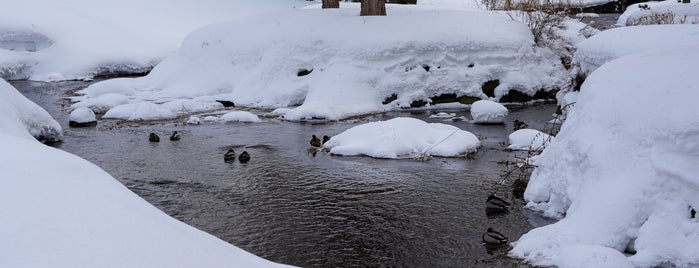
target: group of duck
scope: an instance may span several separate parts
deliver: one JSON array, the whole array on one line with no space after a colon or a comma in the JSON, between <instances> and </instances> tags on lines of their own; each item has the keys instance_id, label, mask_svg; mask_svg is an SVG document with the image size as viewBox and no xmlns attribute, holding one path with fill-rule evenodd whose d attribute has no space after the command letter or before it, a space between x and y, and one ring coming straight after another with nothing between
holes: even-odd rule
<instances>
[{"instance_id":1,"label":"group of duck","mask_svg":"<svg viewBox=\"0 0 699 268\"><path fill-rule=\"evenodd\" d=\"M490 215L495 214L499 214L506 213L511 205L510 203L495 195L491 193L488 197L486 201L486 214ZM508 242L508 238L501 233L496 231L489 227L486 232L482 236L483 243L490 245L503 245Z\"/></svg>"},{"instance_id":2,"label":"group of duck","mask_svg":"<svg viewBox=\"0 0 699 268\"><path fill-rule=\"evenodd\" d=\"M224 158L224 162L229 163L235 161L236 157L236 152L232 149L230 149L225 153ZM237 158L240 163L245 163L249 162L251 158L248 152L247 151L243 151ZM149 136L149 141L152 142L159 142L160 140L159 136L158 135L154 133L150 133ZM170 136L170 140L173 141L177 141L181 139L180 135L177 131L173 131L175 132Z\"/></svg>"}]
</instances>

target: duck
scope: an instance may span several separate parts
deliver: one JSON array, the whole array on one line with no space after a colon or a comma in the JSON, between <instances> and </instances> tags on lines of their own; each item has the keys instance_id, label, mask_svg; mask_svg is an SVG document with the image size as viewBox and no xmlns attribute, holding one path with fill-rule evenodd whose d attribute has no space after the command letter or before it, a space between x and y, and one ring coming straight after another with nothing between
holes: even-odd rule
<instances>
[{"instance_id":1,"label":"duck","mask_svg":"<svg viewBox=\"0 0 699 268\"><path fill-rule=\"evenodd\" d=\"M228 109L230 107L235 107L235 106L234 102L230 101L222 100L217 100L215 101L221 103L224 107L224 109Z\"/></svg>"},{"instance_id":2,"label":"duck","mask_svg":"<svg viewBox=\"0 0 699 268\"><path fill-rule=\"evenodd\" d=\"M528 124L525 123L525 122L517 120L514 120L514 131L521 130L519 129L524 129L528 128Z\"/></svg>"},{"instance_id":3,"label":"duck","mask_svg":"<svg viewBox=\"0 0 699 268\"><path fill-rule=\"evenodd\" d=\"M175 132L171 135L170 140L172 141L176 141L180 140L180 135L177 131L173 131Z\"/></svg>"},{"instance_id":4,"label":"duck","mask_svg":"<svg viewBox=\"0 0 699 268\"><path fill-rule=\"evenodd\" d=\"M528 182L526 180L519 178L515 180L512 185L513 189L513 194L515 197L516 198L522 198L525 191L527 187Z\"/></svg>"},{"instance_id":5,"label":"duck","mask_svg":"<svg viewBox=\"0 0 699 268\"><path fill-rule=\"evenodd\" d=\"M496 231L491 228L488 228L486 232L482 235L482 239L484 243L489 244L495 244L500 245L505 244L508 242L508 238L506 237L502 234Z\"/></svg>"},{"instance_id":6,"label":"duck","mask_svg":"<svg viewBox=\"0 0 699 268\"><path fill-rule=\"evenodd\" d=\"M158 135L154 133L150 133L149 136L149 141L152 142L159 142L159 140L160 140Z\"/></svg>"},{"instance_id":7,"label":"duck","mask_svg":"<svg viewBox=\"0 0 699 268\"><path fill-rule=\"evenodd\" d=\"M230 162L234 160L235 160L236 156L234 149L229 149L224 156L224 162Z\"/></svg>"},{"instance_id":8,"label":"duck","mask_svg":"<svg viewBox=\"0 0 699 268\"><path fill-rule=\"evenodd\" d=\"M696 218L696 210L690 207L690 218Z\"/></svg>"},{"instance_id":9,"label":"duck","mask_svg":"<svg viewBox=\"0 0 699 268\"><path fill-rule=\"evenodd\" d=\"M250 156L247 151L243 151L238 158L239 162L244 163L246 163L250 161Z\"/></svg>"},{"instance_id":10,"label":"duck","mask_svg":"<svg viewBox=\"0 0 699 268\"><path fill-rule=\"evenodd\" d=\"M322 144L324 144L331 139L330 138L328 135L324 135L322 139Z\"/></svg>"},{"instance_id":11,"label":"duck","mask_svg":"<svg viewBox=\"0 0 699 268\"><path fill-rule=\"evenodd\" d=\"M487 210L500 211L505 211L511 204L503 199L498 197L491 193L488 197L486 203L486 208Z\"/></svg>"},{"instance_id":12,"label":"duck","mask_svg":"<svg viewBox=\"0 0 699 268\"><path fill-rule=\"evenodd\" d=\"M310 141L310 145L313 147L321 147L322 144L320 139L314 135L312 135L312 139Z\"/></svg>"}]
</instances>

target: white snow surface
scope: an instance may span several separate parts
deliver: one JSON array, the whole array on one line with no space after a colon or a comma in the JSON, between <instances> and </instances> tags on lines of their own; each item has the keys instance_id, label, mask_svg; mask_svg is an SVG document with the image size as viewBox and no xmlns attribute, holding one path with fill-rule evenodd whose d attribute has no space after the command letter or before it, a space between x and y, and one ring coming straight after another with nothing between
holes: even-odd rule
<instances>
[{"instance_id":1,"label":"white snow surface","mask_svg":"<svg viewBox=\"0 0 699 268\"><path fill-rule=\"evenodd\" d=\"M188 124L193 125L197 125L201 124L201 118L200 118L196 116L190 116L186 122Z\"/></svg>"},{"instance_id":2,"label":"white snow surface","mask_svg":"<svg viewBox=\"0 0 699 268\"><path fill-rule=\"evenodd\" d=\"M0 203L4 205L0 217L0 253L0 267L276 267L283 266L260 258L172 218L146 202L98 167L74 155L39 143L31 135L47 129L60 132L60 128L47 112L21 95L4 80L0 80L0 153Z\"/></svg>"},{"instance_id":3,"label":"white snow surface","mask_svg":"<svg viewBox=\"0 0 699 268\"><path fill-rule=\"evenodd\" d=\"M180 49L157 65L149 75L141 78L115 79L96 83L81 92L85 95L83 102L111 92L128 96L131 102L150 102L201 97L232 100L239 106L266 108L292 107L283 116L288 120L323 119L334 120L409 106L411 102L447 93L487 98L481 91L481 85L487 81L498 79L501 85L495 89L496 101L512 88L531 95L540 89L564 88L569 78L558 58L548 49L534 46L533 37L525 26L502 15L474 9L439 9L437 5L391 5L389 16L359 17L358 4L343 4L341 9L323 10L315 6L278 13L273 16L257 17L211 25L195 31L186 38ZM394 93L399 98L386 106L381 103ZM302 70L312 71L307 76L296 76Z\"/></svg>"},{"instance_id":4,"label":"white snow surface","mask_svg":"<svg viewBox=\"0 0 699 268\"><path fill-rule=\"evenodd\" d=\"M353 127L331 138L324 146L330 149L330 154L345 155L363 155L379 158L417 157L427 155L450 157L468 154L477 150L480 145L478 138L471 133L450 125L438 123L428 123L418 119L400 117L385 121L372 122Z\"/></svg>"},{"instance_id":5,"label":"white snow surface","mask_svg":"<svg viewBox=\"0 0 699 268\"><path fill-rule=\"evenodd\" d=\"M471 105L470 112L474 123L502 123L508 114L508 109L503 105L499 103L489 100L480 100L475 102Z\"/></svg>"},{"instance_id":6,"label":"white snow surface","mask_svg":"<svg viewBox=\"0 0 699 268\"><path fill-rule=\"evenodd\" d=\"M96 115L90 108L84 107L76 109L75 110L71 112L69 116L69 120L78 123L82 123L95 122L96 120Z\"/></svg>"},{"instance_id":7,"label":"white snow surface","mask_svg":"<svg viewBox=\"0 0 699 268\"><path fill-rule=\"evenodd\" d=\"M553 140L553 136L534 129L520 129L508 135L508 149L513 150L538 151L542 150Z\"/></svg>"},{"instance_id":8,"label":"white snow surface","mask_svg":"<svg viewBox=\"0 0 699 268\"><path fill-rule=\"evenodd\" d=\"M687 48L692 48L696 50L699 46L699 25L681 24L672 24L670 25L656 25L625 27L615 28L603 31L578 44L578 47L573 60L574 64L579 65L581 72L586 75L590 73L605 63L623 56L632 54L652 51L665 50L669 51Z\"/></svg>"},{"instance_id":9,"label":"white snow surface","mask_svg":"<svg viewBox=\"0 0 699 268\"><path fill-rule=\"evenodd\" d=\"M22 136L26 136L27 132L34 137L51 141L58 141L62 139L62 129L58 123L42 108L25 97L13 87L3 79L0 79L0 133L4 133L8 135ZM6 148L0 151L10 152Z\"/></svg>"},{"instance_id":10,"label":"white snow surface","mask_svg":"<svg viewBox=\"0 0 699 268\"><path fill-rule=\"evenodd\" d=\"M699 139L699 112L696 108L696 100L699 96L699 77L696 66L699 56L695 49L679 49L672 51L659 51L630 55L607 63L591 74L582 86L575 108L570 112L558 135L536 160L536 166L524 196L528 207L551 217L564 218L557 223L532 230L516 242L511 254L538 265L564 265L584 257L588 263L603 263L615 267L654 267L664 265L680 267L699 267L699 219L690 218L689 207L699 208ZM635 239L636 254L628 257L601 248L608 248L618 252L622 251ZM622 105L612 100L623 100L631 105Z\"/></svg>"},{"instance_id":11,"label":"white snow surface","mask_svg":"<svg viewBox=\"0 0 699 268\"><path fill-rule=\"evenodd\" d=\"M220 119L225 122L249 122L253 123L258 122L262 122L262 121L258 116L246 111L232 111L221 116Z\"/></svg>"},{"instance_id":12,"label":"white snow surface","mask_svg":"<svg viewBox=\"0 0 699 268\"><path fill-rule=\"evenodd\" d=\"M98 4L92 0L24 0L20 1L3 1L0 11L0 79L27 79L45 81L92 78L96 73L123 72L145 72L179 47L186 35L198 28L212 23L287 10L307 5L305 0L210 0L192 1L150 0L146 1L136 0L102 1Z\"/></svg>"},{"instance_id":13,"label":"white snow surface","mask_svg":"<svg viewBox=\"0 0 699 268\"><path fill-rule=\"evenodd\" d=\"M674 16L674 23L682 23L695 24L699 23L699 3L692 1L692 3L681 3L675 0L668 0L664 1L656 1L639 3L628 6L624 13L620 15L617 21L617 26L630 26L641 17L650 15L671 12ZM641 9L639 5L644 5L648 6L648 9Z\"/></svg>"}]
</instances>

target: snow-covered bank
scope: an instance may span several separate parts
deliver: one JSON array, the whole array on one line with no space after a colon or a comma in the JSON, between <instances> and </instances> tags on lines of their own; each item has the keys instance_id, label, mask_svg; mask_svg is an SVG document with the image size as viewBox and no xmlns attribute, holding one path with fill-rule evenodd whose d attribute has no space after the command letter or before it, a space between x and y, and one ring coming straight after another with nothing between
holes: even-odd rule
<instances>
[{"instance_id":1,"label":"snow-covered bank","mask_svg":"<svg viewBox=\"0 0 699 268\"><path fill-rule=\"evenodd\" d=\"M138 73L147 71L179 46L186 35L198 28L213 23L254 15L292 9L296 6L301 7L310 2L299 0L205 0L199 1L141 0L101 1L97 4L91 0L24 0L20 1L3 1L0 11L0 79L27 79L47 81L90 78L99 73L130 72Z\"/></svg>"},{"instance_id":2,"label":"snow-covered bank","mask_svg":"<svg viewBox=\"0 0 699 268\"><path fill-rule=\"evenodd\" d=\"M302 9L276 14L273 19L261 17L212 25L198 30L188 36L180 49L162 62L146 77L133 79L115 79L94 84L82 92L86 102L110 92L127 95L131 102L149 101L153 102L209 96L218 99L235 101L236 105L267 108L292 107L284 116L289 120L301 120L310 118L339 119L351 116L411 106L413 102L430 102L431 98L445 94L487 98L481 87L488 82L496 101L512 89L531 96L541 89L548 90L559 89L567 85L568 77L558 57L548 49L534 46L533 36L525 26L502 15L478 10L441 10L433 6L391 6L390 15L383 17L359 17L358 3L343 5L341 9L323 10L316 8Z\"/></svg>"},{"instance_id":3,"label":"snow-covered bank","mask_svg":"<svg viewBox=\"0 0 699 268\"><path fill-rule=\"evenodd\" d=\"M586 40L579 43L577 51L574 56L573 63L578 65L582 74L586 75L594 71L605 63L626 55L637 53L662 50L666 50L671 51L686 48L693 48L696 52L699 42L699 25L650 25L646 26L623 27L607 30L599 33Z\"/></svg>"},{"instance_id":4,"label":"snow-covered bank","mask_svg":"<svg viewBox=\"0 0 699 268\"><path fill-rule=\"evenodd\" d=\"M657 22L661 21L666 24L670 23L683 24L699 24L699 3L682 3L675 0L668 0L664 1L656 1L640 3L628 6L622 15L620 15L617 21L617 26L622 26L643 25L644 22Z\"/></svg>"},{"instance_id":5,"label":"snow-covered bank","mask_svg":"<svg viewBox=\"0 0 699 268\"><path fill-rule=\"evenodd\" d=\"M417 157L428 155L451 157L468 154L476 151L480 145L478 138L471 133L450 125L438 123L427 123L418 119L399 117L387 121L373 122L353 127L331 138L323 147L330 148L330 153L340 155L365 155L377 158Z\"/></svg>"},{"instance_id":6,"label":"snow-covered bank","mask_svg":"<svg viewBox=\"0 0 699 268\"><path fill-rule=\"evenodd\" d=\"M42 133L60 131L60 127L47 112L24 97L3 80L0 80L0 148L0 203L3 207L0 217L0 267L274 267L283 266L260 258L172 218L157 209L130 191L115 179L98 167L81 158L37 142L32 136Z\"/></svg>"},{"instance_id":7,"label":"snow-covered bank","mask_svg":"<svg viewBox=\"0 0 699 268\"><path fill-rule=\"evenodd\" d=\"M696 48L633 54L605 64L591 74L583 85L575 108L570 113L560 132L536 161L537 165L525 194L528 207L553 217L565 217L557 223L532 230L517 242L510 254L538 265L572 265L574 261L585 261L586 267L652 267L669 264L679 267L694 267L699 265L699 220L690 216L690 208L699 209L699 141L699 114L695 104L699 94L699 80L696 65L699 60ZM620 253L628 247L637 254L627 257ZM609 100L623 100L634 105L625 105ZM657 28L648 28L652 33Z\"/></svg>"}]
</instances>

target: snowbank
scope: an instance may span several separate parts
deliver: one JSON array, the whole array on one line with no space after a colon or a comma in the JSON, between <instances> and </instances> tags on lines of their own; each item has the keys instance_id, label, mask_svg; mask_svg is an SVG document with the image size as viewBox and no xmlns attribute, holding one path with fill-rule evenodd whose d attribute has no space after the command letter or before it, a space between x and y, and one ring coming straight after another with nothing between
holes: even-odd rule
<instances>
[{"instance_id":1,"label":"snowbank","mask_svg":"<svg viewBox=\"0 0 699 268\"><path fill-rule=\"evenodd\" d=\"M540 151L544 149L553 140L553 136L547 134L537 130L531 129L520 129L508 135L508 149L513 150Z\"/></svg>"},{"instance_id":2,"label":"snowbank","mask_svg":"<svg viewBox=\"0 0 699 268\"><path fill-rule=\"evenodd\" d=\"M696 101L699 96L699 79L696 66L699 56L695 49L681 49L674 51L653 52L630 55L605 64L590 75L582 87L575 108L569 114L558 135L536 160L537 165L524 196L528 207L551 217L566 217L557 223L532 230L517 242L510 254L538 265L564 265L577 256L584 256L594 264L608 259L614 267L630 266L651 267L666 265L681 267L694 267L699 265L699 220L690 216L689 207L699 208L699 132L699 113L696 108ZM622 259L620 253L630 245L638 253ZM634 105L622 105L611 100L621 100ZM602 246L613 250L601 250Z\"/></svg>"},{"instance_id":3,"label":"snowbank","mask_svg":"<svg viewBox=\"0 0 699 268\"><path fill-rule=\"evenodd\" d=\"M693 48L696 50L699 43L699 25L649 25L647 26L621 27L608 30L601 32L584 41L579 43L577 51L574 56L573 62L579 66L582 73L586 75L590 73L605 63L623 56L632 54L657 50L676 50L686 48Z\"/></svg>"},{"instance_id":4,"label":"snowbank","mask_svg":"<svg viewBox=\"0 0 699 268\"><path fill-rule=\"evenodd\" d=\"M497 86L492 94L496 101L512 88L532 96L540 89L548 90L565 87L569 78L559 60L549 49L534 46L533 37L525 26L502 15L483 11L438 9L433 5L392 5L388 17L358 17L358 4L342 4L341 9L323 10L316 7L275 14L274 19L259 17L217 24L201 28L188 36L178 51L157 65L148 76L134 79L115 79L94 84L80 93L86 94L84 102L108 93L125 94L133 102L184 99L206 96L217 99L233 100L239 106L270 108L289 107L283 117L289 120L320 119L334 120L408 106L414 101L430 102L432 97L448 94L487 98L480 87L488 81ZM395 94L396 98L387 105L381 104Z\"/></svg>"},{"instance_id":5,"label":"snowbank","mask_svg":"<svg viewBox=\"0 0 699 268\"><path fill-rule=\"evenodd\" d=\"M628 6L622 15L620 15L617 21L617 26L626 26L639 25L642 21L641 17L657 14L670 13L673 15L667 18L672 19L665 22L676 23L682 23L695 24L699 23L699 3L682 3L675 0L657 1L634 4L629 6ZM647 6L647 8L641 8L641 6Z\"/></svg>"},{"instance_id":6,"label":"snowbank","mask_svg":"<svg viewBox=\"0 0 699 268\"><path fill-rule=\"evenodd\" d=\"M472 118L474 123L481 123L485 124L502 123L508 114L508 109L503 105L499 103L493 101L487 100L481 100L473 103L470 110Z\"/></svg>"},{"instance_id":7,"label":"snowbank","mask_svg":"<svg viewBox=\"0 0 699 268\"><path fill-rule=\"evenodd\" d=\"M331 138L323 147L330 148L330 153L340 155L365 155L377 158L417 157L423 155L445 156L446 157L463 155L476 151L480 144L478 138L471 133L450 125L438 123L427 123L418 119L398 117L387 121L371 122L351 128Z\"/></svg>"},{"instance_id":8,"label":"snowbank","mask_svg":"<svg viewBox=\"0 0 699 268\"><path fill-rule=\"evenodd\" d=\"M13 87L5 81L0 78L0 116L0 126L2 126L0 133L4 133L10 135L23 136L27 132L32 136L40 140L50 142L62 140L62 129L58 123L42 108L26 98Z\"/></svg>"},{"instance_id":9,"label":"snowbank","mask_svg":"<svg viewBox=\"0 0 699 268\"><path fill-rule=\"evenodd\" d=\"M219 239L171 218L131 192L103 170L83 159L37 142L31 135L60 132L60 128L47 112L25 98L4 81L0 81L0 148L0 202L3 206L0 216L0 267L270 267L283 266L257 257Z\"/></svg>"},{"instance_id":10,"label":"snowbank","mask_svg":"<svg viewBox=\"0 0 699 268\"><path fill-rule=\"evenodd\" d=\"M225 122L261 122L262 120L257 116L249 112L243 111L233 111L222 115L220 119Z\"/></svg>"},{"instance_id":11,"label":"snowbank","mask_svg":"<svg viewBox=\"0 0 699 268\"><path fill-rule=\"evenodd\" d=\"M199 1L141 0L101 1L97 4L91 0L24 0L20 1L3 1L0 11L0 78L11 79L28 79L46 81L92 78L95 74L132 73L146 72L178 47L186 35L198 28L216 22L291 9L296 6L304 6L309 2L298 0L205 0Z\"/></svg>"}]
</instances>

